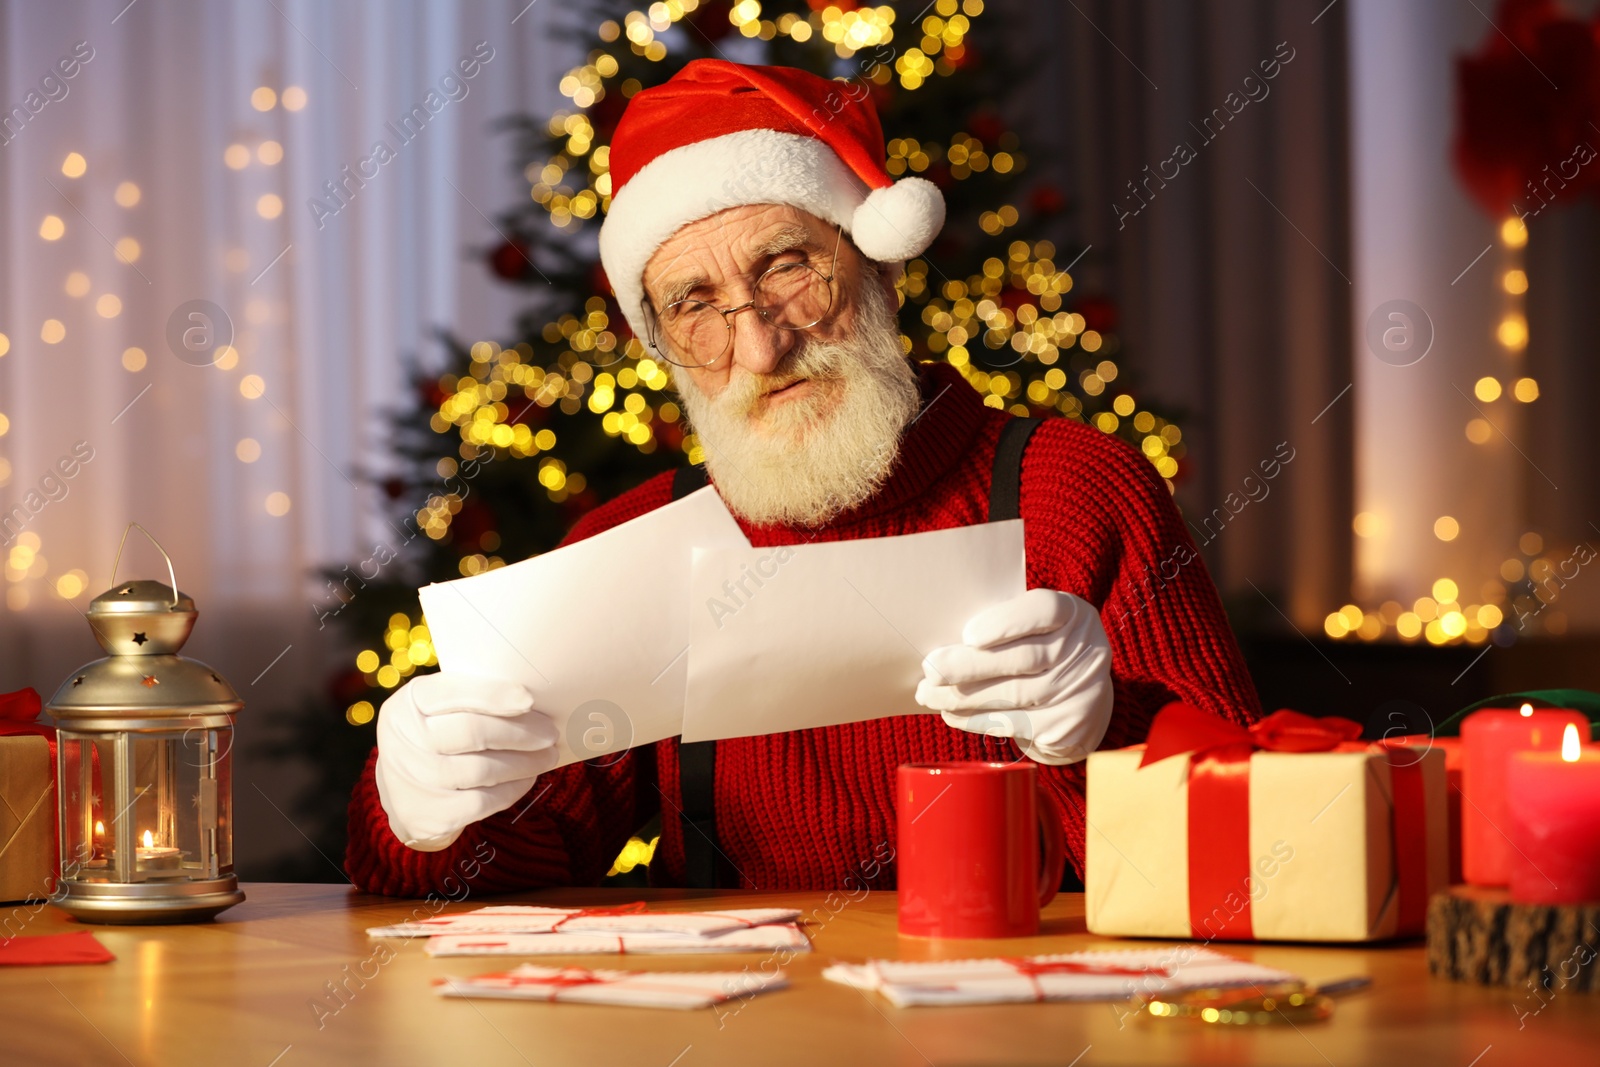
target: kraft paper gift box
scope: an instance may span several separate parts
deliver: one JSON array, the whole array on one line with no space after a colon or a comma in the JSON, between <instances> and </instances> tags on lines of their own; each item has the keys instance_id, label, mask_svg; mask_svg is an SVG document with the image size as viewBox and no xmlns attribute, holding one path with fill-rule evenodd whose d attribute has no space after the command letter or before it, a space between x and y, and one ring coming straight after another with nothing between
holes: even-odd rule
<instances>
[{"instance_id":1,"label":"kraft paper gift box","mask_svg":"<svg viewBox=\"0 0 1600 1067\"><path fill-rule=\"evenodd\" d=\"M0 696L0 903L47 897L53 890L57 859L54 750L52 728L32 723L40 708L38 694L31 689Z\"/></svg>"},{"instance_id":2,"label":"kraft paper gift box","mask_svg":"<svg viewBox=\"0 0 1600 1067\"><path fill-rule=\"evenodd\" d=\"M1147 745L1093 753L1089 759L1087 781L1086 904L1088 930L1101 935L1196 939L1358 942L1422 934L1428 897L1446 885L1448 856L1445 761L1442 751L1354 741L1362 728L1347 719L1319 719L1280 710L1248 730L1179 703L1163 709L1154 720Z\"/></svg>"}]
</instances>

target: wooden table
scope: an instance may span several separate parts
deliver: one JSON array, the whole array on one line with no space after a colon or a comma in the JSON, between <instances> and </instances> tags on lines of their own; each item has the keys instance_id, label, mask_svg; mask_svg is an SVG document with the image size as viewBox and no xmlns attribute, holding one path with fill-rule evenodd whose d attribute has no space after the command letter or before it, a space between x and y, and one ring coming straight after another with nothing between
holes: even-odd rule
<instances>
[{"instance_id":1,"label":"wooden table","mask_svg":"<svg viewBox=\"0 0 1600 1067\"><path fill-rule=\"evenodd\" d=\"M874 892L853 902L819 893L545 891L516 899L556 905L613 905L642 897L664 908L693 909L714 895L720 907L787 906L805 909L816 950L787 966L792 987L716 1010L680 1011L438 998L430 979L505 969L517 958L429 958L417 941L369 940L365 928L410 918L420 903L368 896L335 885L253 884L246 901L215 922L188 926L91 928L118 959L107 966L0 967L0 1062L7 1065L104 1064L296 1067L303 1065L630 1065L690 1067L701 1064L899 1065L1176 1063L1545 1067L1593 1061L1600 1038L1600 996L1559 993L1542 1008L1529 994L1429 979L1419 943L1395 947L1225 946L1227 951L1321 981L1360 973L1373 977L1372 989L1342 999L1332 1021L1310 1025L1235 1029L1128 1016L1130 1005L1060 1004L896 1009L874 996L820 979L830 960L1015 955L1125 944L1086 934L1081 896L1061 896L1049 907L1042 936L1006 942L928 942L896 936L894 894ZM624 966L641 969L760 969L761 955L629 958ZM84 929L51 907L26 920L23 935ZM616 958L561 957L550 962L616 965ZM489 901L477 898L445 909L461 912ZM344 984L343 1003L329 992Z\"/></svg>"}]
</instances>

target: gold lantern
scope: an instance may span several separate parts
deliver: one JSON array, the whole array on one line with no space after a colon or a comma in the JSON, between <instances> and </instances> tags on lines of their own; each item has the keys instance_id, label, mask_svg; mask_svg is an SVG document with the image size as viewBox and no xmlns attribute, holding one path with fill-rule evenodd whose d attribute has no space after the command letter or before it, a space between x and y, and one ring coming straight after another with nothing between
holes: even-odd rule
<instances>
[{"instance_id":1,"label":"gold lantern","mask_svg":"<svg viewBox=\"0 0 1600 1067\"><path fill-rule=\"evenodd\" d=\"M63 683L46 707L58 725L57 772L61 867L56 904L81 920L102 923L172 923L208 918L245 899L233 874L231 760L235 715L243 704L234 689L207 665L178 654L198 617L192 599L178 590L170 557L140 525L131 523L122 538L137 527L166 559L170 585L147 579L115 583L122 547L113 568L111 588L93 600L86 615L97 642L109 655L79 668Z\"/></svg>"}]
</instances>

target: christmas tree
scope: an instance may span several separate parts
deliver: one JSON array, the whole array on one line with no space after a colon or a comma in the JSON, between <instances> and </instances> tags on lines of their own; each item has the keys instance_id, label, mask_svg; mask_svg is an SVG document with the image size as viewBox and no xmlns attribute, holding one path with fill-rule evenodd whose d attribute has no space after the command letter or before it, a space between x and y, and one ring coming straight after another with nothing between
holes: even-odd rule
<instances>
[{"instance_id":1,"label":"christmas tree","mask_svg":"<svg viewBox=\"0 0 1600 1067\"><path fill-rule=\"evenodd\" d=\"M947 200L946 228L926 254L908 263L900 283L902 343L913 359L948 361L996 409L1080 419L1134 443L1170 484L1181 475L1180 427L1140 405L1119 362L1113 303L1073 289L1078 250L1060 246L1067 198L1050 183L1030 180L1027 155L1005 121L1025 17L986 13L984 0L950 0L870 7L844 0L665 0L645 7L596 0L585 11L586 61L559 82L572 107L547 117L520 117L511 122L530 195L496 220L504 241L480 253L496 278L527 288L528 308L503 341L443 337L444 369L414 379L414 405L393 415L397 473L382 482L393 538L362 561L328 573L322 624L350 649L351 667L334 680L329 701L306 708L274 754L297 757L316 752L317 778L297 806L302 825L328 856L342 855L344 804L373 742L376 709L395 687L437 663L415 593L419 585L474 574L550 550L585 511L666 469L702 459L669 388L668 372L626 325L599 265L593 236L610 200L608 141L631 95L666 80L693 58L721 58L798 67L841 80L840 92L873 98L886 132L888 172L920 175L938 184ZM617 862L620 874L649 857L649 842L635 839ZM309 866L300 877L327 877Z\"/></svg>"}]
</instances>

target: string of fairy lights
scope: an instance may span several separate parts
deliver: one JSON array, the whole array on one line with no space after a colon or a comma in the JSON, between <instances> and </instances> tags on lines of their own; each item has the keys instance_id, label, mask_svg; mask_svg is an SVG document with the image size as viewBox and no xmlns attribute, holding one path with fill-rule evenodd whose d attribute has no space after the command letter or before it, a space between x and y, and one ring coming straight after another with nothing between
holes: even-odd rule
<instances>
[{"instance_id":1,"label":"string of fairy lights","mask_svg":"<svg viewBox=\"0 0 1600 1067\"><path fill-rule=\"evenodd\" d=\"M1498 628L1511 625L1520 633L1564 634L1566 627L1565 613L1547 609L1559 599L1562 585L1542 534L1531 530L1520 534L1515 551L1501 561L1497 574L1486 577L1475 586L1451 576L1441 576L1409 605L1393 599L1368 609L1352 603L1326 615L1323 629L1330 638L1375 641L1388 637L1440 646L1456 643L1481 644L1491 639ZM1494 332L1504 373L1479 377L1472 390L1481 408L1496 419L1474 416L1464 426L1464 435L1473 446L1488 447L1498 430L1526 421L1518 414L1540 398L1538 382L1526 373L1524 363L1529 337L1525 300L1529 284L1524 262L1529 233L1522 219L1514 215L1503 220L1498 235L1502 258L1496 279L1503 306ZM1385 518L1371 511L1356 514L1352 527L1358 539L1388 536ZM1452 515L1437 516L1431 532L1438 541L1448 544L1462 534L1461 523Z\"/></svg>"}]
</instances>

